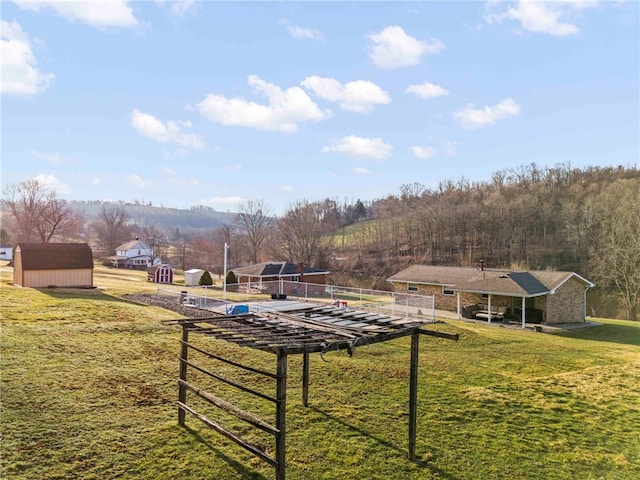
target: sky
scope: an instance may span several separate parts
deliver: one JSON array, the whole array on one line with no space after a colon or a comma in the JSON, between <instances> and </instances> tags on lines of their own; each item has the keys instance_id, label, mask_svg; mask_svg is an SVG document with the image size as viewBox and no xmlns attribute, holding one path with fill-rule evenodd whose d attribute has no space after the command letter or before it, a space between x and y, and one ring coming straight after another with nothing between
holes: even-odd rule
<instances>
[{"instance_id":1,"label":"sky","mask_svg":"<svg viewBox=\"0 0 640 480\"><path fill-rule=\"evenodd\" d=\"M416 2L271 2L1 1L1 186L35 177L65 200L134 201L184 209L198 204L233 213L246 200L264 201L275 215L283 215L295 202L333 199L342 202L368 201L399 193L401 185L419 183L434 189L447 180L489 181L493 173L535 163L540 167L637 166L640 155L640 2L580 0L544 3L528 1Z\"/></svg>"}]
</instances>

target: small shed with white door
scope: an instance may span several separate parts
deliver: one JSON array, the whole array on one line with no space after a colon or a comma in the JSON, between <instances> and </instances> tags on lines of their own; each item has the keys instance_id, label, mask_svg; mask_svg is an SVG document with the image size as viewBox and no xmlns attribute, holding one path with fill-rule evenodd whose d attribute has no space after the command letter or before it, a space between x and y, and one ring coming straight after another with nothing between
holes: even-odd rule
<instances>
[{"instance_id":1,"label":"small shed with white door","mask_svg":"<svg viewBox=\"0 0 640 480\"><path fill-rule=\"evenodd\" d=\"M184 272L184 278L185 286L198 286L200 279L204 272L204 270L200 269L191 269Z\"/></svg>"}]
</instances>

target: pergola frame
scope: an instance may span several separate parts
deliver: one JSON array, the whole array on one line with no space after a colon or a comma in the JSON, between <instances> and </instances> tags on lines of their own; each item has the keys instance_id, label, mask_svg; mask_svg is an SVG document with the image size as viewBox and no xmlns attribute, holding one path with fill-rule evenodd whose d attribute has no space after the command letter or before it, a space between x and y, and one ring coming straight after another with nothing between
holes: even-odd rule
<instances>
[{"instance_id":1,"label":"pergola frame","mask_svg":"<svg viewBox=\"0 0 640 480\"><path fill-rule=\"evenodd\" d=\"M211 428L244 448L274 467L276 480L285 480L287 361L289 354L303 354L302 404L308 407L309 389L309 353L324 353L330 350L347 350L350 354L356 346L377 343L411 335L409 402L409 427L408 456L411 461L415 460L417 424L417 403L419 340L420 335L429 335L458 341L458 335L422 329L425 322L409 318L404 319L367 312L349 310L333 306L307 306L285 312L256 313L172 320L163 323L182 326L178 398L178 423L184 427L187 411ZM275 425L271 425L261 419L188 382L188 368L194 369L214 379L275 404ZM253 445L215 421L200 413L187 403L188 390L205 401L274 436L275 444L275 457L271 457L259 447ZM255 349L274 353L277 357L276 374L254 368L203 350L189 341L190 333L205 335ZM275 397L269 396L224 378L192 362L189 358L189 350L194 350L205 356L241 369L276 380Z\"/></svg>"}]
</instances>

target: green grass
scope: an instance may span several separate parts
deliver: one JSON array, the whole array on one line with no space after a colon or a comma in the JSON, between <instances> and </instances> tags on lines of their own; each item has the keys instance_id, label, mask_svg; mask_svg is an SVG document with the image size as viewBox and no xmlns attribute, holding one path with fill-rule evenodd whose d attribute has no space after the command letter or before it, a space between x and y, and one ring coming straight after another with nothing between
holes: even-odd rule
<instances>
[{"instance_id":1,"label":"green grass","mask_svg":"<svg viewBox=\"0 0 640 480\"><path fill-rule=\"evenodd\" d=\"M325 359L311 355L310 408L301 407L301 357L289 358L287 453L289 479L623 479L640 478L640 323L602 319L600 326L551 335L453 321L430 328L460 334L460 342L421 336L417 453L420 459L414 463L407 460L409 338L358 348L351 359L343 352L330 352ZM177 425L178 328L160 323L176 314L122 300L120 294L156 290L141 273L96 268L96 290L15 288L10 283L10 269L0 271L1 330L1 444L0 479L215 479L274 478L274 470L188 415L186 429ZM275 356L210 339L195 337L207 349L274 372ZM233 401L273 422L272 407L230 391ZM273 385L247 374L243 379L263 392L273 394ZM270 448L266 438L238 424L251 440ZM234 374L228 367L218 367L225 376Z\"/></svg>"}]
</instances>

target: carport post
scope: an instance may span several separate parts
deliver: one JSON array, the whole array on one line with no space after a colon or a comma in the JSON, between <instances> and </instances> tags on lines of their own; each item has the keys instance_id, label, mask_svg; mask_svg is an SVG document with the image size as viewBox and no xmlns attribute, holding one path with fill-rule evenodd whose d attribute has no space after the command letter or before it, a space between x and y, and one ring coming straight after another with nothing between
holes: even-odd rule
<instances>
[{"instance_id":1,"label":"carport post","mask_svg":"<svg viewBox=\"0 0 640 480\"><path fill-rule=\"evenodd\" d=\"M525 327L525 309L526 301L525 297L522 297L521 314L521 325L524 330Z\"/></svg>"},{"instance_id":2,"label":"carport post","mask_svg":"<svg viewBox=\"0 0 640 480\"><path fill-rule=\"evenodd\" d=\"M186 324L182 324L182 336L180 362L179 375L180 380L179 385L179 399L180 404L186 404L187 389L185 385L187 381L187 371L188 349L188 328ZM183 408L179 407L178 418L179 425L184 426L186 413Z\"/></svg>"},{"instance_id":3,"label":"carport post","mask_svg":"<svg viewBox=\"0 0 640 480\"><path fill-rule=\"evenodd\" d=\"M303 356L303 390L302 394L303 406L308 407L308 401L309 379L309 353L304 351Z\"/></svg>"},{"instance_id":4,"label":"carport post","mask_svg":"<svg viewBox=\"0 0 640 480\"><path fill-rule=\"evenodd\" d=\"M278 431L275 436L276 458L276 480L285 480L286 470L286 457L285 453L286 437L286 394L287 372L287 353L280 351L278 354L277 366L276 407L276 428Z\"/></svg>"},{"instance_id":5,"label":"carport post","mask_svg":"<svg viewBox=\"0 0 640 480\"><path fill-rule=\"evenodd\" d=\"M417 398L418 376L418 371L419 337L420 333L417 329L412 333L411 340L410 375L409 398L409 461L415 461L416 434L417 432Z\"/></svg>"}]
</instances>

